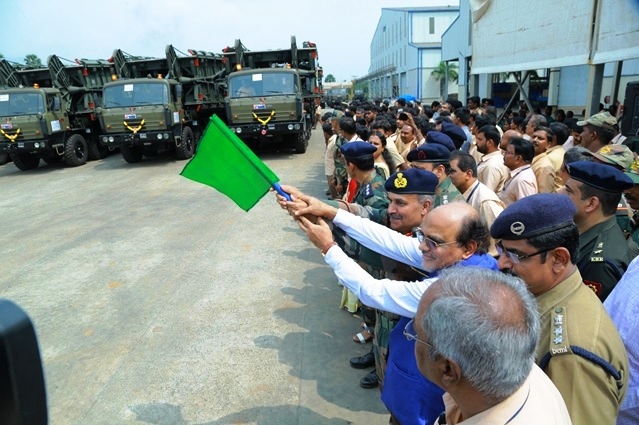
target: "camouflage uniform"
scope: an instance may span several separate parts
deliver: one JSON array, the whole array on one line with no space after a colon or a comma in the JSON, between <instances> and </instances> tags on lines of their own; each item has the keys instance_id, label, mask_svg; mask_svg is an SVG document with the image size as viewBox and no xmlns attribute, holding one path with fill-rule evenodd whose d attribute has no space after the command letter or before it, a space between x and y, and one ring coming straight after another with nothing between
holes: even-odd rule
<instances>
[{"instance_id":1,"label":"camouflage uniform","mask_svg":"<svg viewBox=\"0 0 639 425\"><path fill-rule=\"evenodd\" d=\"M348 186L348 176L345 165L345 162L343 158L343 155L340 149L344 144L348 142L344 137L338 136L333 147L333 155L335 167L334 176L334 183L335 187L342 185L341 186L342 190L337 192L340 198L344 195Z\"/></svg>"},{"instance_id":2,"label":"camouflage uniform","mask_svg":"<svg viewBox=\"0 0 639 425\"><path fill-rule=\"evenodd\" d=\"M455 200L464 200L463 196L452 183L452 182L448 176L438 186L435 193L435 197L434 204L433 208L446 204Z\"/></svg>"},{"instance_id":3,"label":"camouflage uniform","mask_svg":"<svg viewBox=\"0 0 639 425\"><path fill-rule=\"evenodd\" d=\"M635 212L633 216L629 217L626 210L624 216L617 214L617 223L622 230L626 238L629 257L629 261L630 261L639 255L639 211Z\"/></svg>"}]
</instances>

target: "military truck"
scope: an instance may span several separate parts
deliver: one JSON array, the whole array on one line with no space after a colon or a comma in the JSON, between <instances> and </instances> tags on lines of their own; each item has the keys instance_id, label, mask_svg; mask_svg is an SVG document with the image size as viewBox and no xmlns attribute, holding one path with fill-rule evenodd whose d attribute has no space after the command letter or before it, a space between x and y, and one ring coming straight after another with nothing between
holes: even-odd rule
<instances>
[{"instance_id":1,"label":"military truck","mask_svg":"<svg viewBox=\"0 0 639 425\"><path fill-rule=\"evenodd\" d=\"M106 146L120 148L123 158L129 163L140 162L144 156L153 156L162 152L173 151L179 160L193 157L196 145L212 114L216 112L223 113L226 90L225 69L221 55L209 52L190 50L185 54L168 44L165 51L166 57L160 58L133 56L118 49L113 52L112 61L115 66L114 80L103 87L103 105L96 111L102 127L101 143Z\"/></svg>"},{"instance_id":2,"label":"military truck","mask_svg":"<svg viewBox=\"0 0 639 425\"><path fill-rule=\"evenodd\" d=\"M301 49L297 47L295 36L291 36L291 49L259 51L250 51L237 39L233 47L227 47L222 50L228 75L228 95L225 100L226 112L226 123L235 134L249 145L282 142L294 148L296 153L304 153L307 149L314 118L314 109L320 98L322 74L317 62L317 48L313 42L303 42Z\"/></svg>"},{"instance_id":3,"label":"military truck","mask_svg":"<svg viewBox=\"0 0 639 425\"><path fill-rule=\"evenodd\" d=\"M94 114L104 83L110 80L111 66L107 61L80 59L65 65L58 56L53 55L48 58L48 67L32 68L0 59L0 152L8 153L19 170L29 170L37 167L41 159L48 163L64 161L68 166L77 166L85 164L88 159L98 159L104 154L98 147L97 137L100 128Z\"/></svg>"}]
</instances>

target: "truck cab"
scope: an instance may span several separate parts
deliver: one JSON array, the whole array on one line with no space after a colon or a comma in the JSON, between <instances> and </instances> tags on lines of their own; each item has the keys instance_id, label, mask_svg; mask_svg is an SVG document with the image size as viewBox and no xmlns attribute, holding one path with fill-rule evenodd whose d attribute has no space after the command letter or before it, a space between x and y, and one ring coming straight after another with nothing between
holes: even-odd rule
<instances>
[{"instance_id":1,"label":"truck cab","mask_svg":"<svg viewBox=\"0 0 639 425\"><path fill-rule=\"evenodd\" d=\"M314 43L304 42L302 48L298 48L294 35L289 49L258 51L250 51L237 39L234 46L222 49L228 74L228 95L225 99L227 125L237 136L250 145L276 143L283 143L294 148L296 153L304 153L307 148L313 123L315 103L319 100L319 90L322 72L317 63L317 51Z\"/></svg>"}]
</instances>

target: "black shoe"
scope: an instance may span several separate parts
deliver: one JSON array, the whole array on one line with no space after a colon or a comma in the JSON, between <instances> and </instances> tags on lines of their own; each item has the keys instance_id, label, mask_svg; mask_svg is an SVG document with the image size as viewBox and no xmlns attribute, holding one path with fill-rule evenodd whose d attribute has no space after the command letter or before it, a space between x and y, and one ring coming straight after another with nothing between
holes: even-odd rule
<instances>
[{"instance_id":1,"label":"black shoe","mask_svg":"<svg viewBox=\"0 0 639 425\"><path fill-rule=\"evenodd\" d=\"M375 361L373 352L372 351L360 357L355 357L350 359L350 365L354 368L359 369L363 369L368 368L375 365Z\"/></svg>"},{"instance_id":2,"label":"black shoe","mask_svg":"<svg viewBox=\"0 0 639 425\"><path fill-rule=\"evenodd\" d=\"M374 370L360 380L360 387L367 389L379 387L379 380L377 372Z\"/></svg>"}]
</instances>

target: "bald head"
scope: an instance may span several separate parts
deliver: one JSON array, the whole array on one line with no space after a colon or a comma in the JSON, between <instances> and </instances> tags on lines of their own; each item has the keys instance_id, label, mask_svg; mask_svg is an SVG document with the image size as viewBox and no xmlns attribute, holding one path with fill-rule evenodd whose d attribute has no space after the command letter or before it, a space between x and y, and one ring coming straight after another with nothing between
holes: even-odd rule
<instances>
[{"instance_id":1,"label":"bald head","mask_svg":"<svg viewBox=\"0 0 639 425\"><path fill-rule=\"evenodd\" d=\"M476 209L466 202L451 202L433 209L430 213L432 219L443 225L448 227L455 232L458 243L465 244L476 242L476 248L474 253L485 254L488 250L490 246L490 241L489 230L485 221L480 215Z\"/></svg>"},{"instance_id":2,"label":"bald head","mask_svg":"<svg viewBox=\"0 0 639 425\"><path fill-rule=\"evenodd\" d=\"M522 137L523 135L519 132L515 130L511 129L505 131L501 139L500 146L501 149L505 151L511 138L516 137Z\"/></svg>"}]
</instances>

